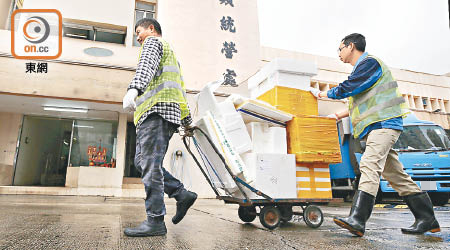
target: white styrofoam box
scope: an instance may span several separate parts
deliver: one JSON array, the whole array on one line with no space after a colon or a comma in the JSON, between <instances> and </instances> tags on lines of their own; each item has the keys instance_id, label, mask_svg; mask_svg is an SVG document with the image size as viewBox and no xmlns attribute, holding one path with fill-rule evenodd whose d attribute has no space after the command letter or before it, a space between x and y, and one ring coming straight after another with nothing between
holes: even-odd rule
<instances>
[{"instance_id":1,"label":"white styrofoam box","mask_svg":"<svg viewBox=\"0 0 450 250\"><path fill-rule=\"evenodd\" d=\"M218 103L217 106L216 110L211 111L212 115L217 119L221 117L222 116L233 114L236 114L237 112L234 105L232 101L228 100L225 100L225 101Z\"/></svg>"},{"instance_id":2,"label":"white styrofoam box","mask_svg":"<svg viewBox=\"0 0 450 250\"><path fill-rule=\"evenodd\" d=\"M225 168L219 156L214 150L204 135L198 131L194 131L194 138L199 145L201 151L200 155L206 167L206 171L211 181L215 187L222 187L231 191L235 191L237 187L234 181ZM221 151L219 140L215 134L213 126L208 116L205 116L198 120L195 125L204 131L209 137L218 150ZM209 165L211 163L212 167Z\"/></svg>"},{"instance_id":3,"label":"white styrofoam box","mask_svg":"<svg viewBox=\"0 0 450 250\"><path fill-rule=\"evenodd\" d=\"M197 113L193 115L200 117L202 117L207 114L205 113L209 111L216 112L214 111L218 109L218 104L213 92L215 90L220 86L220 82L216 81L218 82L211 82L207 84L206 85L200 92L200 93L196 95L196 102L197 106L195 110L196 110Z\"/></svg>"},{"instance_id":4,"label":"white styrofoam box","mask_svg":"<svg viewBox=\"0 0 450 250\"><path fill-rule=\"evenodd\" d=\"M247 196L247 198L252 199L263 199L263 197L261 196L259 196L248 188L241 184L237 184L241 187L242 191L237 188L236 190L231 193L232 197L241 199L245 199L246 198L243 194L242 192L244 192ZM252 182L246 183L253 187L254 185L254 183Z\"/></svg>"},{"instance_id":5,"label":"white styrofoam box","mask_svg":"<svg viewBox=\"0 0 450 250\"><path fill-rule=\"evenodd\" d=\"M283 127L270 127L268 123L255 122L247 123L247 128L249 132L252 142L252 153L263 153L286 154L287 152L287 142L286 129Z\"/></svg>"},{"instance_id":6,"label":"white styrofoam box","mask_svg":"<svg viewBox=\"0 0 450 250\"><path fill-rule=\"evenodd\" d=\"M224 158L232 173L245 181L252 181L248 176L248 171L245 165L234 146L230 143L231 141L224 127L219 120L214 119L209 111L198 121L194 124L204 131ZM213 166L213 168L209 167L208 171L212 182L218 187L222 186L220 182L227 183L225 187L230 191L234 191L237 187L217 154L204 136L200 132L196 131L194 133L194 137L197 141L202 151L207 157L206 161Z\"/></svg>"},{"instance_id":7,"label":"white styrofoam box","mask_svg":"<svg viewBox=\"0 0 450 250\"><path fill-rule=\"evenodd\" d=\"M221 123L226 131L230 142L231 142L238 154L244 153L252 149L252 142L242 117L237 111L235 114L223 115L221 119L218 119Z\"/></svg>"},{"instance_id":8,"label":"white styrofoam box","mask_svg":"<svg viewBox=\"0 0 450 250\"><path fill-rule=\"evenodd\" d=\"M291 154L266 154L247 153L240 155L248 168L248 177L253 180L253 187L271 197L272 198L284 198L289 199L297 197L296 188L296 166L295 155Z\"/></svg>"},{"instance_id":9,"label":"white styrofoam box","mask_svg":"<svg viewBox=\"0 0 450 250\"><path fill-rule=\"evenodd\" d=\"M226 131L231 142L235 148L238 154L246 152L251 150L251 140L246 128L242 117L236 110L232 100L226 100L222 102L218 103L215 98L212 91L217 87L215 82L207 85L200 93L197 100L197 107L198 113L201 117L205 116L207 112L211 113L214 119L220 120Z\"/></svg>"},{"instance_id":10,"label":"white styrofoam box","mask_svg":"<svg viewBox=\"0 0 450 250\"><path fill-rule=\"evenodd\" d=\"M317 67L315 63L307 61L283 58L277 58L268 63L259 71L253 76L248 79L248 87L250 91L250 98L256 98L276 86L282 86L299 89L306 90L310 87L310 79L317 74Z\"/></svg>"},{"instance_id":11,"label":"white styrofoam box","mask_svg":"<svg viewBox=\"0 0 450 250\"><path fill-rule=\"evenodd\" d=\"M277 109L273 106L263 101L259 100L247 100L235 108L239 111L240 110L244 110L248 112L250 114L255 114L267 119L276 121L280 123L284 124L289 121L292 120L293 115L283 111Z\"/></svg>"},{"instance_id":12,"label":"white styrofoam box","mask_svg":"<svg viewBox=\"0 0 450 250\"><path fill-rule=\"evenodd\" d=\"M200 92L196 97L196 102L197 106L195 115L198 117L202 117L205 116L207 111L209 111L215 116L216 120L219 116L224 115L231 113L236 113L236 111L232 100L228 100L224 102L219 103L214 95L214 91L221 85L222 81L216 81L207 84Z\"/></svg>"}]
</instances>

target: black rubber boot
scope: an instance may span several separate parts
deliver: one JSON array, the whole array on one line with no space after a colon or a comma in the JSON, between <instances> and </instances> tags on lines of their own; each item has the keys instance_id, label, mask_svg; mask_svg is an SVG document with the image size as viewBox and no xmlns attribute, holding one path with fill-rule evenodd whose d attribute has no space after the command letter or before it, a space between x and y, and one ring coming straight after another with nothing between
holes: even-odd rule
<instances>
[{"instance_id":1,"label":"black rubber boot","mask_svg":"<svg viewBox=\"0 0 450 250\"><path fill-rule=\"evenodd\" d=\"M363 191L357 190L353 199L353 202L349 217L344 218L334 217L334 222L339 226L344 228L348 230L353 234L362 237L365 231L365 225L371 214L375 201L375 197Z\"/></svg>"},{"instance_id":2,"label":"black rubber boot","mask_svg":"<svg viewBox=\"0 0 450 250\"><path fill-rule=\"evenodd\" d=\"M126 228L124 231L125 235L132 237L136 237L157 236L167 235L167 230L164 221L164 217L154 218L149 218L149 219L141 223L138 227L134 228Z\"/></svg>"},{"instance_id":3,"label":"black rubber boot","mask_svg":"<svg viewBox=\"0 0 450 250\"><path fill-rule=\"evenodd\" d=\"M176 205L177 209L176 208L176 213L172 219L172 222L175 224L179 223L184 217L186 214L188 210L194 203L197 198L197 194L193 192L189 191L185 190L187 191L184 191L176 197L175 197L177 201Z\"/></svg>"},{"instance_id":4,"label":"black rubber boot","mask_svg":"<svg viewBox=\"0 0 450 250\"><path fill-rule=\"evenodd\" d=\"M427 193L425 192L402 197L415 217L415 223L408 228L401 228L401 231L406 234L422 234L428 231L433 232L437 232L441 231L439 224L435 217L432 203Z\"/></svg>"}]
</instances>

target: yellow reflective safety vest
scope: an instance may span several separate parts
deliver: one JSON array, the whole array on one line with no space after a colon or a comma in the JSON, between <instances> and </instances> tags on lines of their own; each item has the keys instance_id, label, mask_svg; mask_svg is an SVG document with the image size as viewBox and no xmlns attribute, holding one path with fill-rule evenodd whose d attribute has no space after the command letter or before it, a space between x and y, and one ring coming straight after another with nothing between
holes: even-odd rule
<instances>
[{"instance_id":1,"label":"yellow reflective safety vest","mask_svg":"<svg viewBox=\"0 0 450 250\"><path fill-rule=\"evenodd\" d=\"M148 85L143 94L137 97L136 102L136 110L134 113L134 124L136 125L143 114L152 108L156 103L165 102L178 103L181 111L181 120L189 115L189 110L188 108L185 88L180 66L172 49L168 42L158 37L157 38L163 44L163 52L158 69L155 75ZM139 57L140 58L142 53L143 45L142 45L140 50ZM150 37L145 38L149 39Z\"/></svg>"},{"instance_id":2,"label":"yellow reflective safety vest","mask_svg":"<svg viewBox=\"0 0 450 250\"><path fill-rule=\"evenodd\" d=\"M353 134L355 138L359 137L366 127L374 123L397 117L404 116L409 113L404 99L398 89L398 85L387 66L379 59L369 54L368 57L376 59L380 65L382 70L382 75L375 84L363 92L349 98L349 108L353 130Z\"/></svg>"}]
</instances>

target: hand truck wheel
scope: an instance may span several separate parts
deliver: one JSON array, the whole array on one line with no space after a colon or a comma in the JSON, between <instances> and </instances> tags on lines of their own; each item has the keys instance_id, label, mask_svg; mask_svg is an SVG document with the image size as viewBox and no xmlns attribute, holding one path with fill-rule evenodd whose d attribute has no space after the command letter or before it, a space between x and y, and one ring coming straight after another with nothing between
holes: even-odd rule
<instances>
[{"instance_id":1,"label":"hand truck wheel","mask_svg":"<svg viewBox=\"0 0 450 250\"><path fill-rule=\"evenodd\" d=\"M281 205L277 206L280 211L281 215L281 222L285 223L291 220L292 220L293 216L293 211L292 206L288 205Z\"/></svg>"},{"instance_id":2,"label":"hand truck wheel","mask_svg":"<svg viewBox=\"0 0 450 250\"><path fill-rule=\"evenodd\" d=\"M254 221L257 215L256 212L256 208L253 206L239 206L238 213L239 218L244 222L248 222L247 223Z\"/></svg>"},{"instance_id":3,"label":"hand truck wheel","mask_svg":"<svg viewBox=\"0 0 450 250\"><path fill-rule=\"evenodd\" d=\"M323 219L323 214L320 208L314 205L309 205L304 209L303 214L303 218L305 222L308 226L312 228L316 228L320 227L323 222L324 218Z\"/></svg>"},{"instance_id":4,"label":"hand truck wheel","mask_svg":"<svg viewBox=\"0 0 450 250\"><path fill-rule=\"evenodd\" d=\"M279 225L281 221L281 215L280 211L277 207L271 206L266 206L261 209L259 216L261 224L265 227L271 230L274 229L279 226Z\"/></svg>"}]
</instances>

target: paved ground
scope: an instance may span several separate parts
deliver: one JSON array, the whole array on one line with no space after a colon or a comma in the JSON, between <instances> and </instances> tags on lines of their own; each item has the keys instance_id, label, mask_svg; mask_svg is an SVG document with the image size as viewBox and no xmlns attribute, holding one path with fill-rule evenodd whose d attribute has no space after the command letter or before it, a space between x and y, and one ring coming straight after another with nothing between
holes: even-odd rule
<instances>
[{"instance_id":1,"label":"paved ground","mask_svg":"<svg viewBox=\"0 0 450 250\"><path fill-rule=\"evenodd\" d=\"M366 235L362 238L354 237L345 230L338 228L332 221L332 215L348 215L350 203L321 207L325 214L325 221L319 229L308 228L300 218L294 218L294 222L290 222L272 231L267 230L256 220L249 225L240 221L237 215L237 205L224 205L222 201L202 199L197 201L185 219L179 225L173 225L170 220L175 211L175 202L167 199L167 211L166 224L168 228L168 236L145 238L128 238L123 233L123 228L140 224L145 216L143 200L94 197L13 195L0 195L0 249L410 249L415 248L428 249L450 249L450 207L437 208L436 213L442 228L442 233L422 235L403 235L398 228L408 226L414 221L408 209L398 209L376 208L367 225Z\"/></svg>"}]
</instances>

